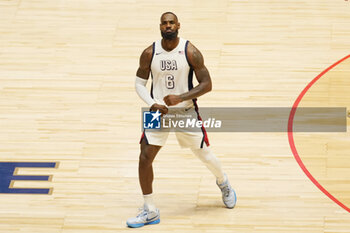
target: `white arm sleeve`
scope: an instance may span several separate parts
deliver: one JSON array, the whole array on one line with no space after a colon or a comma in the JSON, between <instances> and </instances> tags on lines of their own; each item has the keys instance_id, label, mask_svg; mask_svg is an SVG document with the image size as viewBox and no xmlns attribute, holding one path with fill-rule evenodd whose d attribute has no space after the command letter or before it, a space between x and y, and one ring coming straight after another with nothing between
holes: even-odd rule
<instances>
[{"instance_id":1,"label":"white arm sleeve","mask_svg":"<svg viewBox=\"0 0 350 233\"><path fill-rule=\"evenodd\" d=\"M138 95L147 105L151 107L152 105L156 103L152 98L149 92L146 87L147 81L149 80L143 79L141 78L136 76L135 83L135 88Z\"/></svg>"}]
</instances>

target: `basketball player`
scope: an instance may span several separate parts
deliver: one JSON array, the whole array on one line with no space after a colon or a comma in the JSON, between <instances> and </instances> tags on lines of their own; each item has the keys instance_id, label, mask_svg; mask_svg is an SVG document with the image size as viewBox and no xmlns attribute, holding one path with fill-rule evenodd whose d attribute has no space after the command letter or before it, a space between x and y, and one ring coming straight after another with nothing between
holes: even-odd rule
<instances>
[{"instance_id":1,"label":"basketball player","mask_svg":"<svg viewBox=\"0 0 350 233\"><path fill-rule=\"evenodd\" d=\"M171 12L166 12L161 15L160 28L162 39L155 42L143 51L140 58L140 65L137 71L135 85L136 91L141 99L150 107L151 111L158 111L163 114L171 113L172 106L190 109L198 114L198 119L200 119L196 102L196 98L210 91L212 87L210 75L204 64L202 55L198 49L188 41L178 37L178 29L180 29L180 24L176 15ZM140 214L133 218L127 219L127 226L135 228L150 224L156 224L160 222L160 216L159 211L156 207L152 197L152 190L153 172L152 163L157 153L165 143L169 132L158 132L145 130L140 141L141 147L141 151L139 159L139 180L144 199L144 205ZM209 147L209 142L204 127L201 132L176 132L177 139L181 147L189 147L216 177L216 182L221 190L223 201L227 208L233 208L236 203L236 195L229 182L228 178L224 173L218 160ZM150 72L152 77L151 95L146 88L146 84L149 78ZM199 84L193 88L192 81L193 70Z\"/></svg>"}]
</instances>

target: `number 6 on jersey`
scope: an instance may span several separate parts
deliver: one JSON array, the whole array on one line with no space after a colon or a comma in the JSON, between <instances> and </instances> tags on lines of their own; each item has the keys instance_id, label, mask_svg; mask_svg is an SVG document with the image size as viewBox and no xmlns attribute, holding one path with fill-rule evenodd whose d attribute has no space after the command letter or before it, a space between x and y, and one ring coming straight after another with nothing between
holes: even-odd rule
<instances>
[{"instance_id":1,"label":"number 6 on jersey","mask_svg":"<svg viewBox=\"0 0 350 233\"><path fill-rule=\"evenodd\" d=\"M175 85L175 80L174 82L175 77L173 75L169 74L165 76L165 84L167 89L174 89Z\"/></svg>"}]
</instances>

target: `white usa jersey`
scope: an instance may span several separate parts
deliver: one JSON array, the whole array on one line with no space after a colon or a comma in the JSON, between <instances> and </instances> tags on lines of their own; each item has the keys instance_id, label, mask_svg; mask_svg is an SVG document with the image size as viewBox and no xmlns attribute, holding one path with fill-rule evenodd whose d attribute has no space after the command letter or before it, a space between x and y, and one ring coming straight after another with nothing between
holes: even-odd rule
<instances>
[{"instance_id":1,"label":"white usa jersey","mask_svg":"<svg viewBox=\"0 0 350 233\"><path fill-rule=\"evenodd\" d=\"M170 51L163 50L161 43L161 39L153 43L153 54L151 64L151 75L152 79L151 96L156 102L156 103L165 105L163 98L170 94L179 95L189 91L189 90L193 88L192 79L193 81L193 70L189 63L187 59L187 49L188 41L180 37L177 47ZM175 107L188 107L193 105L193 100L186 100L174 106Z\"/></svg>"}]
</instances>

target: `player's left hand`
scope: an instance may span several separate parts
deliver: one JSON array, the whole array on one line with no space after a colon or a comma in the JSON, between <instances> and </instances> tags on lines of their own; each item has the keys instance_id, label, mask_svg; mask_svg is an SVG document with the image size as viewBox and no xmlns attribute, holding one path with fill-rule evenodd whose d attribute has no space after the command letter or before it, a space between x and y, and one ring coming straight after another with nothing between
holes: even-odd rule
<instances>
[{"instance_id":1,"label":"player's left hand","mask_svg":"<svg viewBox=\"0 0 350 233\"><path fill-rule=\"evenodd\" d=\"M176 105L181 102L182 102L182 98L178 95L168 95L163 98L163 99L166 104L166 105L171 106Z\"/></svg>"}]
</instances>

